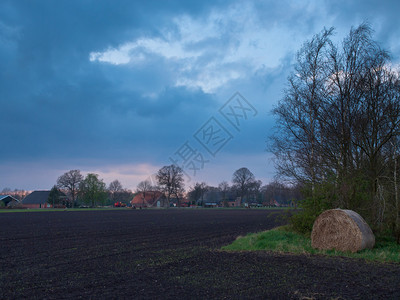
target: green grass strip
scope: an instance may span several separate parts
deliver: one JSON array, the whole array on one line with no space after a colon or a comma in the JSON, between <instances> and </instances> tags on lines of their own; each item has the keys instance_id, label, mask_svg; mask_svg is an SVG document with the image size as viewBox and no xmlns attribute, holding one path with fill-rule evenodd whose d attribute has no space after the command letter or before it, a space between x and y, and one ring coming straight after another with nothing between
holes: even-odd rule
<instances>
[{"instance_id":1,"label":"green grass strip","mask_svg":"<svg viewBox=\"0 0 400 300\"><path fill-rule=\"evenodd\" d=\"M232 244L222 247L222 250L231 251L255 251L264 250L282 253L303 254L319 254L329 256L338 256L363 259L368 261L400 263L400 245L396 244L394 238L385 236L386 237L377 237L374 249L365 249L356 253L338 251L334 250L319 250L311 248L311 239L303 235L290 231L289 226L283 226L267 231L249 234L243 237L238 237Z\"/></svg>"}]
</instances>

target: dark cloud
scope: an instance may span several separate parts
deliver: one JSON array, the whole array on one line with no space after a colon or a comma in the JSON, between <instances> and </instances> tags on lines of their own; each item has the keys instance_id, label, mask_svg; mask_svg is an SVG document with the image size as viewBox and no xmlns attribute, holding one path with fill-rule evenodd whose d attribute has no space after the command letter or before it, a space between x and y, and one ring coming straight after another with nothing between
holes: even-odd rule
<instances>
[{"instance_id":1,"label":"dark cloud","mask_svg":"<svg viewBox=\"0 0 400 300\"><path fill-rule=\"evenodd\" d=\"M267 135L274 122L267 112L279 98L291 66L294 49L287 47L278 66L260 65L255 67L242 52L239 60L220 64L228 53L234 56L244 45L240 35L241 28L252 23L255 27L245 34L251 35L261 30L277 30L271 45L282 44L281 37L287 34L303 40L320 31L323 26L337 26L346 30L364 20L370 20L376 31L377 39L399 59L399 22L397 16L399 6L398 2L354 1L341 1L293 5L291 1L256 1L252 4L233 1L105 1L93 0L37 1L23 0L19 1L5 0L0 2L0 96L1 122L0 133L3 145L0 149L0 165L19 173L8 177L15 179L22 175L24 167L38 161L48 169L57 164L57 170L79 167L79 163L85 162L93 167L107 164L142 163L161 165L168 163L168 156L193 135L208 118L218 113L218 108L236 91L243 93L259 109L259 115L235 139L224 151L230 155L263 152ZM119 65L89 60L91 53L117 49L126 43L145 38L169 42L169 35L178 42L182 33L174 20L184 15L200 26L189 36L198 37L203 29L201 25L217 10L214 29L221 32L186 41L181 49L200 53L195 57L167 57L148 49L137 49L131 54L144 55L146 59ZM217 91L199 88L220 80ZM237 13L229 17L224 14L230 9ZM328 18L333 24L325 24L321 16ZM251 11L247 18L239 15L243 12ZM183 76L182 85L176 84ZM6 181L6 177L0 177L0 181ZM13 183L16 187L24 184Z\"/></svg>"},{"instance_id":2,"label":"dark cloud","mask_svg":"<svg viewBox=\"0 0 400 300\"><path fill-rule=\"evenodd\" d=\"M165 19L169 11L176 13L177 3L140 2L124 1L113 2L105 1L41 1L35 2L27 1L3 2L0 18L1 55L0 92L3 121L8 125L1 130L3 142L9 146L0 150L0 161L13 159L47 157L62 157L66 155L97 156L106 156L110 144L120 147L135 145L137 140L155 147L151 137L160 132L157 144L163 144L163 137L171 139L164 123L176 124L197 118L195 109L212 104L211 97L199 91L190 92L182 88L170 88L163 79L169 76L166 66L156 62L139 72L89 62L88 58L91 51L117 45L144 33L153 34L159 25L152 16L162 11ZM201 10L201 5L196 2L178 7L180 12ZM141 96L141 90L161 89L160 94L154 98Z\"/></svg>"}]
</instances>

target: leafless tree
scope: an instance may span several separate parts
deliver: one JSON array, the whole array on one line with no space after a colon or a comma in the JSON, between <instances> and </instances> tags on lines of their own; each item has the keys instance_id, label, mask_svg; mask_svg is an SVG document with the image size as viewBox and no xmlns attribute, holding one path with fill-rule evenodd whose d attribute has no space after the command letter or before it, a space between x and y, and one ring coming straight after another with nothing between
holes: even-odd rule
<instances>
[{"instance_id":1,"label":"leafless tree","mask_svg":"<svg viewBox=\"0 0 400 300\"><path fill-rule=\"evenodd\" d=\"M279 134L273 137L274 143L272 149L277 159L277 167L279 172L283 177L309 183L314 186L320 176L322 170L319 161L318 149L322 142L321 137L323 134L323 127L319 118L322 108L322 102L326 95L325 86L327 80L326 67L326 56L330 42L329 38L333 32L332 28L328 30L326 28L319 34L313 37L311 41L305 43L297 55L297 62L295 70L288 80L288 86L285 92L285 95L273 112L278 118L278 124Z\"/></svg>"},{"instance_id":2,"label":"leafless tree","mask_svg":"<svg viewBox=\"0 0 400 300\"><path fill-rule=\"evenodd\" d=\"M150 191L152 187L150 181L146 180L139 182L139 184L137 186L136 192L140 193L142 196L142 204L144 207L144 202L146 198L146 193Z\"/></svg>"},{"instance_id":3,"label":"leafless tree","mask_svg":"<svg viewBox=\"0 0 400 300\"><path fill-rule=\"evenodd\" d=\"M249 184L249 186L248 195L254 200L252 201L257 201L259 197L261 189L262 183L262 181L260 180L254 180L253 182ZM261 197L259 200L261 201Z\"/></svg>"},{"instance_id":4,"label":"leafless tree","mask_svg":"<svg viewBox=\"0 0 400 300\"><path fill-rule=\"evenodd\" d=\"M190 199L196 203L196 205L203 205L204 203L204 196L208 189L208 187L206 183L204 182L200 182L202 183L196 183L191 189L188 194Z\"/></svg>"},{"instance_id":5,"label":"leafless tree","mask_svg":"<svg viewBox=\"0 0 400 300\"><path fill-rule=\"evenodd\" d=\"M296 206L297 202L302 199L301 190L301 185L287 185L283 183L277 181L273 181L266 185L261 188L261 192L263 195L263 199L265 203L269 206L275 205L275 200L281 205L292 205Z\"/></svg>"},{"instance_id":6,"label":"leafless tree","mask_svg":"<svg viewBox=\"0 0 400 300\"><path fill-rule=\"evenodd\" d=\"M248 168L242 167L234 172L232 179L233 187L236 188L239 193L239 195L242 201L245 196L246 196L249 190L254 183L255 179L254 175Z\"/></svg>"},{"instance_id":7,"label":"leafless tree","mask_svg":"<svg viewBox=\"0 0 400 300\"><path fill-rule=\"evenodd\" d=\"M1 194L5 195L10 194L11 190L12 192L11 188L7 187L5 187L5 189L4 187L1 193Z\"/></svg>"},{"instance_id":8,"label":"leafless tree","mask_svg":"<svg viewBox=\"0 0 400 300\"><path fill-rule=\"evenodd\" d=\"M119 180L116 180L112 181L109 185L108 190L113 193L118 192L119 192L123 191L123 187L121 183L120 184Z\"/></svg>"},{"instance_id":9,"label":"leafless tree","mask_svg":"<svg viewBox=\"0 0 400 300\"><path fill-rule=\"evenodd\" d=\"M228 206L227 198L227 194L230 188L228 182L224 181L222 181L218 186L219 191L221 192L222 200L224 204L224 206Z\"/></svg>"},{"instance_id":10,"label":"leafless tree","mask_svg":"<svg viewBox=\"0 0 400 300\"><path fill-rule=\"evenodd\" d=\"M175 195L179 202L179 197L184 189L183 170L179 167L173 164L171 165L162 167L158 172L156 177L159 185L161 187L167 198L168 204L170 203L171 196Z\"/></svg>"},{"instance_id":11,"label":"leafless tree","mask_svg":"<svg viewBox=\"0 0 400 300\"><path fill-rule=\"evenodd\" d=\"M283 98L272 112L278 117L277 132L272 138L271 150L275 154L277 169L281 177L310 187L314 207L317 207L317 199L325 198L325 207L330 200L332 206L359 210L376 224L382 224L387 210L388 184L391 157L390 142L400 135L400 84L398 72L390 68L390 56L372 38L372 30L367 23L352 29L339 47L330 41L334 29L324 30L310 41L305 43L299 52L295 69L288 81L288 85ZM317 185L319 196L315 194Z\"/></svg>"},{"instance_id":12,"label":"leafless tree","mask_svg":"<svg viewBox=\"0 0 400 300\"><path fill-rule=\"evenodd\" d=\"M83 177L80 172L80 170L71 170L61 175L57 180L57 186L61 189L67 190L68 193L71 199L71 206L74 207L74 206L79 189L79 184L83 181Z\"/></svg>"},{"instance_id":13,"label":"leafless tree","mask_svg":"<svg viewBox=\"0 0 400 300\"><path fill-rule=\"evenodd\" d=\"M109 184L108 191L111 199L113 202L117 198L118 194L124 191L124 190L121 183L120 184L119 180L114 180Z\"/></svg>"}]
</instances>

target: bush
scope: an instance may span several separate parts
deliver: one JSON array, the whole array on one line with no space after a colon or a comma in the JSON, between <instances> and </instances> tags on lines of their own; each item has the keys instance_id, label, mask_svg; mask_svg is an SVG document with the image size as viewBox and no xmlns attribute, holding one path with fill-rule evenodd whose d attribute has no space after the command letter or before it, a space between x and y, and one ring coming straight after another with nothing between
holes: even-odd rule
<instances>
[{"instance_id":1,"label":"bush","mask_svg":"<svg viewBox=\"0 0 400 300\"><path fill-rule=\"evenodd\" d=\"M314 222L319 215L324 211L333 207L333 204L336 198L333 189L333 185L329 183L324 183L314 187L314 191L313 193L311 187L307 187L302 191L306 198L298 203L301 210L298 214L294 214L290 219L290 224L292 229L297 232L303 234L310 235L311 233Z\"/></svg>"},{"instance_id":2,"label":"bush","mask_svg":"<svg viewBox=\"0 0 400 300\"><path fill-rule=\"evenodd\" d=\"M290 220L290 224L292 228L294 231L302 234L309 235L311 234L313 224L317 216L314 215L307 211L303 211L299 213L292 216Z\"/></svg>"}]
</instances>

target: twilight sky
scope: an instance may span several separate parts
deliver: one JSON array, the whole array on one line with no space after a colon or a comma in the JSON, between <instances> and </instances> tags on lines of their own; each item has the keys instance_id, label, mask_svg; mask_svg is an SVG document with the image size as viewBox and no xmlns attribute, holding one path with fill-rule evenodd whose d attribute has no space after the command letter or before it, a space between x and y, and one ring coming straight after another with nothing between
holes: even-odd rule
<instances>
[{"instance_id":1,"label":"twilight sky","mask_svg":"<svg viewBox=\"0 0 400 300\"><path fill-rule=\"evenodd\" d=\"M368 20L375 31L374 38L391 53L395 64L400 63L400 3L396 1L222 1L211 1L51 0L1 0L0 5L0 107L1 111L0 190L5 187L25 189L50 189L60 175L71 169L80 169L84 174L91 172L98 173L108 185L114 179L120 180L124 187L134 189L139 181L144 180L163 166L176 161L186 172L186 188L201 180L216 186L222 180L230 181L234 170L247 166L265 184L272 180L275 173L266 142L275 124L270 111L281 97L287 78L293 67L295 53L305 41L326 27L336 27L335 39L339 43L352 27Z\"/></svg>"}]
</instances>

